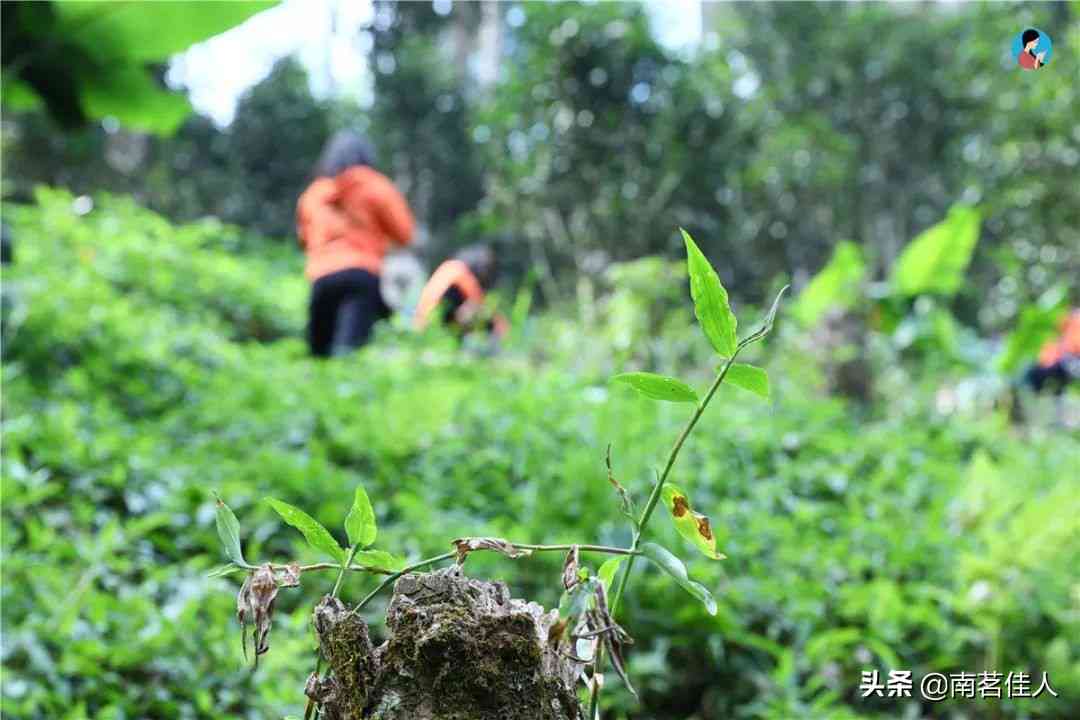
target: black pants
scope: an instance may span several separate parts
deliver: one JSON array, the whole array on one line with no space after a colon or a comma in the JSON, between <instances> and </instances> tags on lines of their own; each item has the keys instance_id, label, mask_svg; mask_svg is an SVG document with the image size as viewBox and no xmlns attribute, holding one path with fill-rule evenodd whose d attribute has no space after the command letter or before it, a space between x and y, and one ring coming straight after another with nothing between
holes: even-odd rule
<instances>
[{"instance_id":1,"label":"black pants","mask_svg":"<svg viewBox=\"0 0 1080 720\"><path fill-rule=\"evenodd\" d=\"M309 310L308 339L312 355L324 357L341 354L361 346L368 341L375 323L390 316L390 310L381 297L379 277L370 272L359 269L350 269L337 272L318 279L313 285Z\"/></svg>"},{"instance_id":2,"label":"black pants","mask_svg":"<svg viewBox=\"0 0 1080 720\"><path fill-rule=\"evenodd\" d=\"M1025 382L1036 392L1040 392L1045 387L1056 394L1062 394L1069 383L1080 379L1080 356L1074 355L1066 355L1055 363L1047 367L1032 365L1027 371L1024 378Z\"/></svg>"}]
</instances>

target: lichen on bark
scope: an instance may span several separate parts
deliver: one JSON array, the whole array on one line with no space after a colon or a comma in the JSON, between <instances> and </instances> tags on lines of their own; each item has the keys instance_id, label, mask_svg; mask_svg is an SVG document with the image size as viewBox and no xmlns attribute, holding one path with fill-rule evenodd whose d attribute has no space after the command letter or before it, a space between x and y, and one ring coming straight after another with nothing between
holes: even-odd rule
<instances>
[{"instance_id":1,"label":"lichen on bark","mask_svg":"<svg viewBox=\"0 0 1080 720\"><path fill-rule=\"evenodd\" d=\"M549 632L558 619L557 611L547 611L536 603L510 598L506 584L466 578L457 565L433 573L404 575L396 583L386 617L387 641L373 649L365 623L335 599L327 597L315 609L315 627L330 670L325 677L309 680L308 693L321 704L323 717L336 720L579 720L582 715L574 687L583 665L571 657L564 639L549 640Z\"/></svg>"}]
</instances>

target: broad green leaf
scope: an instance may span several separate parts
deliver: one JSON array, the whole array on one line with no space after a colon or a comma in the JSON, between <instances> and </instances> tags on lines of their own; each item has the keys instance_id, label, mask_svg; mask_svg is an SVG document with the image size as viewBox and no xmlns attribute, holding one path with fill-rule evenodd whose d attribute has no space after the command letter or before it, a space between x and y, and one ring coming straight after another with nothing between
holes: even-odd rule
<instances>
[{"instance_id":1,"label":"broad green leaf","mask_svg":"<svg viewBox=\"0 0 1080 720\"><path fill-rule=\"evenodd\" d=\"M621 565L623 558L619 556L615 556L605 561L600 567L598 571L598 577L606 592L610 593L615 577Z\"/></svg>"},{"instance_id":2,"label":"broad green leaf","mask_svg":"<svg viewBox=\"0 0 1080 720\"><path fill-rule=\"evenodd\" d=\"M714 269L686 231L680 229L686 245L691 294L695 307L695 313L706 336L717 353L726 358L732 357L735 352L737 344L737 320L730 308L727 293Z\"/></svg>"},{"instance_id":3,"label":"broad green leaf","mask_svg":"<svg viewBox=\"0 0 1080 720\"><path fill-rule=\"evenodd\" d=\"M159 134L172 134L193 109L185 95L161 88L145 69L137 66L110 66L105 70L88 73L82 80L82 104L88 116L94 118L115 117L127 127Z\"/></svg>"},{"instance_id":4,"label":"broad green leaf","mask_svg":"<svg viewBox=\"0 0 1080 720\"><path fill-rule=\"evenodd\" d=\"M708 613L714 616L717 612L717 605L711 593L703 586L689 579L685 566L680 559L664 548L654 543L644 543L641 547L642 554L676 580L679 585L694 597L703 603Z\"/></svg>"},{"instance_id":5,"label":"broad green leaf","mask_svg":"<svg viewBox=\"0 0 1080 720\"><path fill-rule=\"evenodd\" d=\"M767 399L770 395L770 388L768 375L764 369L746 363L733 363L729 368L724 380L725 383L729 383Z\"/></svg>"},{"instance_id":6,"label":"broad green leaf","mask_svg":"<svg viewBox=\"0 0 1080 720\"><path fill-rule=\"evenodd\" d=\"M345 561L345 551L336 541L327 529L308 514L296 507L273 498L267 498L267 502L271 505L284 521L301 532L312 547L328 554L340 563Z\"/></svg>"},{"instance_id":7,"label":"broad green leaf","mask_svg":"<svg viewBox=\"0 0 1080 720\"><path fill-rule=\"evenodd\" d=\"M231 509L215 493L216 503L216 523L218 534L227 556L235 564L242 567L247 567L248 563L243 558L239 534L239 523Z\"/></svg>"},{"instance_id":8,"label":"broad green leaf","mask_svg":"<svg viewBox=\"0 0 1080 720\"><path fill-rule=\"evenodd\" d=\"M688 496L684 490L677 486L667 483L662 490L662 498L676 528L681 535L705 555L712 559L724 559L726 556L716 551L716 540L708 517L693 510Z\"/></svg>"},{"instance_id":9,"label":"broad green leaf","mask_svg":"<svg viewBox=\"0 0 1080 720\"><path fill-rule=\"evenodd\" d=\"M866 274L866 266L860 248L854 243L845 241L838 244L829 262L818 273L801 292L791 311L803 325L812 326L821 320L825 313L834 308L847 309L859 300L859 288Z\"/></svg>"},{"instance_id":10,"label":"broad green leaf","mask_svg":"<svg viewBox=\"0 0 1080 720\"><path fill-rule=\"evenodd\" d=\"M929 293L952 295L959 289L964 279L964 273L971 259L979 235L981 218L979 210L970 206L954 205L944 220L922 232L903 251L892 269L891 284L897 293L908 296Z\"/></svg>"},{"instance_id":11,"label":"broad green leaf","mask_svg":"<svg viewBox=\"0 0 1080 720\"><path fill-rule=\"evenodd\" d=\"M673 402L698 402L697 393L689 386L678 379L645 372L630 372L613 376L612 380L630 385L639 393L651 399Z\"/></svg>"},{"instance_id":12,"label":"broad green leaf","mask_svg":"<svg viewBox=\"0 0 1080 720\"><path fill-rule=\"evenodd\" d=\"M272 2L211 2L189 0L178 2L54 2L53 6L60 22L58 32L84 47L96 57L106 61L122 59L134 66L141 66L148 62L165 59L197 42L207 39L243 22L253 15L276 4Z\"/></svg>"},{"instance_id":13,"label":"broad green leaf","mask_svg":"<svg viewBox=\"0 0 1080 720\"><path fill-rule=\"evenodd\" d=\"M390 553L383 551L374 550L372 551L357 551L354 556L353 561L357 565L396 572L404 568L408 564L405 560Z\"/></svg>"},{"instance_id":14,"label":"broad green leaf","mask_svg":"<svg viewBox=\"0 0 1080 720\"><path fill-rule=\"evenodd\" d=\"M372 506L364 488L359 484L355 490L353 504L345 520L345 527L350 546L367 547L374 543L377 533L376 520Z\"/></svg>"}]
</instances>

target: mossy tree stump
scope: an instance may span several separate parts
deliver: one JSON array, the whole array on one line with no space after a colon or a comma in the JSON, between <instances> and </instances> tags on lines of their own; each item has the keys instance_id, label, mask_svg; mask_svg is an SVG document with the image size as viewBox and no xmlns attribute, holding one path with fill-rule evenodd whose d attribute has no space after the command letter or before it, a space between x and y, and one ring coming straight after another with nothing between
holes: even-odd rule
<instances>
[{"instance_id":1,"label":"mossy tree stump","mask_svg":"<svg viewBox=\"0 0 1080 720\"><path fill-rule=\"evenodd\" d=\"M549 641L549 632L558 619L557 611L546 611L538 604L510 598L505 584L466 578L457 566L431 573L406 575L397 580L386 618L388 640L377 648L372 646L365 623L335 599L326 596L315 609L315 625L330 672L322 679L312 678L306 692L322 706L323 717L335 720L576 720L583 717L574 688L583 665L570 658L566 640Z\"/></svg>"}]
</instances>

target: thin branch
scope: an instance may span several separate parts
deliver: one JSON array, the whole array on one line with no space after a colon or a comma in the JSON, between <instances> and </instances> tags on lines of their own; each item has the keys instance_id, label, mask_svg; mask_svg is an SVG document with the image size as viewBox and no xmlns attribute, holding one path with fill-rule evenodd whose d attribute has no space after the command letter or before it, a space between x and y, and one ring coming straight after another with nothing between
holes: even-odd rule
<instances>
[{"instance_id":1,"label":"thin branch","mask_svg":"<svg viewBox=\"0 0 1080 720\"><path fill-rule=\"evenodd\" d=\"M380 592L403 575L413 571L441 561L456 558L457 552L453 551L419 561L411 564L399 571L393 573L386 578L370 593L357 604L350 613L357 614Z\"/></svg>"}]
</instances>

